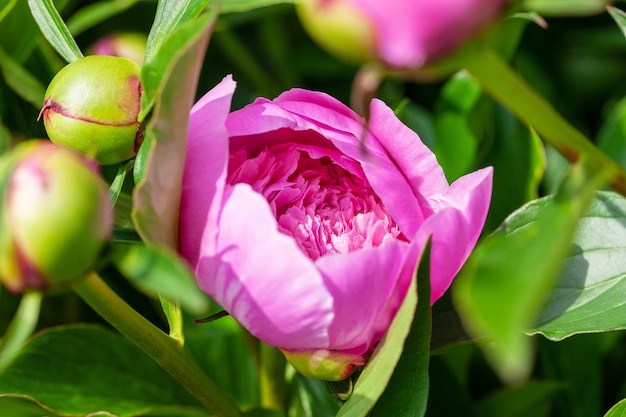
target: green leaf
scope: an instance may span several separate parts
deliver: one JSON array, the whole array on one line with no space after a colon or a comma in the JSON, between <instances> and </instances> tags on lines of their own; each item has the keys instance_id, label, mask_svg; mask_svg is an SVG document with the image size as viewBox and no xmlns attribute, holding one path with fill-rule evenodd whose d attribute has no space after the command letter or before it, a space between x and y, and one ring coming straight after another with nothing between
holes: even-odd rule
<instances>
[{"instance_id":1,"label":"green leaf","mask_svg":"<svg viewBox=\"0 0 626 417\"><path fill-rule=\"evenodd\" d=\"M612 18L613 18L625 36L626 36L626 13L623 11L617 8L612 6L608 6L607 9Z\"/></svg>"},{"instance_id":2,"label":"green leaf","mask_svg":"<svg viewBox=\"0 0 626 417\"><path fill-rule=\"evenodd\" d=\"M177 254L165 248L153 245L135 244L118 244L113 247L111 255L114 263L124 276L141 290L156 297L160 295L171 301L177 302L184 308L195 314L204 314L208 309L209 305L207 296L199 289L191 272Z\"/></svg>"},{"instance_id":3,"label":"green leaf","mask_svg":"<svg viewBox=\"0 0 626 417\"><path fill-rule=\"evenodd\" d=\"M93 325L79 325L45 330L40 333L21 349L20 353L0 378L0 396L16 396L28 398L61 415L84 415L105 411L121 417L145 415L166 406L172 415L185 415L184 410L193 409L197 404L193 398L150 358L126 339L118 334Z\"/></svg>"},{"instance_id":4,"label":"green leaf","mask_svg":"<svg viewBox=\"0 0 626 417\"><path fill-rule=\"evenodd\" d=\"M464 268L455 281L453 296L455 303L468 330L474 337L485 337L488 342L480 345L502 379L513 382L525 378L530 371L532 359L531 340L520 331L529 328L534 323L551 288L556 281L570 247L579 218L585 213L593 197L594 190L600 186L606 178L602 172L588 172L582 164L576 164L568 175L556 197L541 204L529 204L511 215L499 230L480 244L469 258ZM535 220L531 222L526 220L531 217Z\"/></svg>"},{"instance_id":5,"label":"green leaf","mask_svg":"<svg viewBox=\"0 0 626 417\"><path fill-rule=\"evenodd\" d=\"M434 151L450 182L469 172L474 164L478 147L478 141L469 125L469 119L470 113L477 103L481 95L480 85L464 72L457 72L444 86L436 106L435 120L436 140Z\"/></svg>"},{"instance_id":6,"label":"green leaf","mask_svg":"<svg viewBox=\"0 0 626 417\"><path fill-rule=\"evenodd\" d=\"M415 372L416 379L423 383L425 378L422 373L424 362L419 362L419 358L424 352L421 348L417 354L418 362L413 361L417 358L409 354L402 357L403 348L414 343L413 335L409 337L416 314L416 306L426 303L430 312L430 302L418 304L418 286L417 279L413 279L405 297L389 328L380 342L373 355L361 374L350 397L340 409L336 417L363 417L367 415L381 397L388 383L394 378L394 387L406 376L401 373L395 375L394 370L401 359L407 362L407 366L415 366L409 373ZM416 322L416 333L424 332L426 328L424 323ZM421 394L416 396L418 403L422 400ZM399 406L406 405L406 398L404 398ZM384 401L393 400L393 394L389 393L390 397ZM428 320L428 334L430 330L430 320ZM425 313L419 307L420 315ZM427 369L428 358L426 359L425 365ZM421 259L428 259L426 256ZM423 296L420 291L419 296Z\"/></svg>"},{"instance_id":7,"label":"green leaf","mask_svg":"<svg viewBox=\"0 0 626 417\"><path fill-rule=\"evenodd\" d=\"M29 7L34 18L44 36L61 56L69 63L84 57L67 27L56 9L52 0L28 0Z\"/></svg>"},{"instance_id":8,"label":"green leaf","mask_svg":"<svg viewBox=\"0 0 626 417\"><path fill-rule=\"evenodd\" d=\"M82 8L75 13L68 19L67 24L69 31L75 36L123 12L140 1L138 0L114 0L110 1L100 1L86 6Z\"/></svg>"},{"instance_id":9,"label":"green leaf","mask_svg":"<svg viewBox=\"0 0 626 417\"><path fill-rule=\"evenodd\" d=\"M258 8L281 4L292 4L297 3L297 0L222 0L220 4L220 13L224 13L243 12L250 11Z\"/></svg>"},{"instance_id":10,"label":"green leaf","mask_svg":"<svg viewBox=\"0 0 626 417\"><path fill-rule=\"evenodd\" d=\"M1 155L9 150L11 142L11 133L3 124L1 119L0 121L0 155Z\"/></svg>"},{"instance_id":11,"label":"green leaf","mask_svg":"<svg viewBox=\"0 0 626 417\"><path fill-rule=\"evenodd\" d=\"M605 417L626 417L626 399L620 401L609 410L604 416Z\"/></svg>"},{"instance_id":12,"label":"green leaf","mask_svg":"<svg viewBox=\"0 0 626 417\"><path fill-rule=\"evenodd\" d=\"M530 416L537 417L550 415L551 405L551 400L555 393L564 388L562 384L551 382L529 382L529 383L519 386L498 390L481 401L477 408L477 414L482 417L501 417L504 409L507 417L523 417Z\"/></svg>"},{"instance_id":13,"label":"green leaf","mask_svg":"<svg viewBox=\"0 0 626 417\"><path fill-rule=\"evenodd\" d=\"M157 9L153 24L148 37L146 48L146 62L150 62L154 56L161 47L162 43L180 26L198 16L206 6L209 0L159 0Z\"/></svg>"},{"instance_id":14,"label":"green leaf","mask_svg":"<svg viewBox=\"0 0 626 417\"><path fill-rule=\"evenodd\" d=\"M421 417L425 415L429 391L429 369L431 324L430 287L430 270L429 266L430 252L429 245L424 252L417 274L417 282L418 302L410 331L405 341L401 356L395 367L393 374L382 395L368 416L374 417Z\"/></svg>"},{"instance_id":15,"label":"green leaf","mask_svg":"<svg viewBox=\"0 0 626 417\"><path fill-rule=\"evenodd\" d=\"M567 258L559 280L552 291L541 312L536 325L530 332L542 334L552 340L560 340L573 334L626 329L626 303L623 296L626 290L626 199L618 194L606 191L598 193L587 213L581 220L570 252ZM548 202L549 199L536 202L529 206L527 222L533 222L536 208Z\"/></svg>"},{"instance_id":16,"label":"green leaf","mask_svg":"<svg viewBox=\"0 0 626 417\"><path fill-rule=\"evenodd\" d=\"M205 51L215 18L214 14L204 14L195 21L181 27L163 44L157 56L142 68L142 83L144 87L144 96L150 95L154 99L155 109L146 131L147 140L140 151L141 160L138 164L144 171L135 170L137 185L134 190L133 198L134 204L132 216L136 229L144 241L157 243L173 248L177 246L178 207L185 155L189 115L195 96L197 82ZM142 96L142 112L145 109Z\"/></svg>"},{"instance_id":17,"label":"green leaf","mask_svg":"<svg viewBox=\"0 0 626 417\"><path fill-rule=\"evenodd\" d=\"M615 161L626 168L626 141L623 140L626 135L626 98L623 98L616 104L600 129L598 136L598 147L609 155Z\"/></svg>"},{"instance_id":18,"label":"green leaf","mask_svg":"<svg viewBox=\"0 0 626 417\"><path fill-rule=\"evenodd\" d=\"M32 104L35 108L40 109L43 105L44 97L46 89L42 83L11 57L0 47L0 70L7 85L18 95L26 101Z\"/></svg>"}]
</instances>

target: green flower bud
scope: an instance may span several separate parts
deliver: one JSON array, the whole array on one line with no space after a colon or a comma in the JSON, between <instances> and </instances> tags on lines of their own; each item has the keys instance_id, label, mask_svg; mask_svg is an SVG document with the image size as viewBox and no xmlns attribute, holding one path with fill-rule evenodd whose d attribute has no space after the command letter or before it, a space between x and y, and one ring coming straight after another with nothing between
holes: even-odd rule
<instances>
[{"instance_id":1,"label":"green flower bud","mask_svg":"<svg viewBox=\"0 0 626 417\"><path fill-rule=\"evenodd\" d=\"M365 365L366 360L363 356L340 351L334 351L322 349L312 350L299 350L289 351L280 349L291 365L300 373L306 377L328 381L340 381L348 378L357 367Z\"/></svg>"},{"instance_id":2,"label":"green flower bud","mask_svg":"<svg viewBox=\"0 0 626 417\"><path fill-rule=\"evenodd\" d=\"M357 64L376 60L376 52L375 29L366 16L353 4L343 1L328 2L313 0L307 0L297 3L296 9L301 22L311 38L327 51L335 56L350 62Z\"/></svg>"},{"instance_id":3,"label":"green flower bud","mask_svg":"<svg viewBox=\"0 0 626 417\"><path fill-rule=\"evenodd\" d=\"M79 278L93 266L111 234L113 219L112 206L107 186L97 173L97 164L92 160L68 148L57 146L47 141L34 141L22 143L0 160L0 258L0 280L13 293L35 288L44 289L56 284L66 283Z\"/></svg>"},{"instance_id":4,"label":"green flower bud","mask_svg":"<svg viewBox=\"0 0 626 417\"><path fill-rule=\"evenodd\" d=\"M142 89L139 79L140 68L136 63L126 58L107 56L88 56L72 63L63 68L54 78L46 91L42 113L46 130L50 138L54 143L66 145L94 158L102 165L118 163L134 157L143 137L143 131L137 120L140 109Z\"/></svg>"}]
</instances>

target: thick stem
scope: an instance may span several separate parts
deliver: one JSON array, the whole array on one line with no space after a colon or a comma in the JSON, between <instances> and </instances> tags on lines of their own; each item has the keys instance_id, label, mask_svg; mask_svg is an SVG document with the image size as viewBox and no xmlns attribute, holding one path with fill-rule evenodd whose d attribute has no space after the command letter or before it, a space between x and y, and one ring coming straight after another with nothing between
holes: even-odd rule
<instances>
[{"instance_id":1,"label":"thick stem","mask_svg":"<svg viewBox=\"0 0 626 417\"><path fill-rule=\"evenodd\" d=\"M260 345L260 357L259 378L261 405L264 408L279 411L285 411L285 401L286 389L285 372L286 360L284 356L278 349L261 342Z\"/></svg>"},{"instance_id":2,"label":"thick stem","mask_svg":"<svg viewBox=\"0 0 626 417\"><path fill-rule=\"evenodd\" d=\"M214 416L233 417L241 417L242 413L224 391L212 381L198 366L186 350L172 339L139 314L125 302L96 274L92 273L74 286L75 292L100 315L130 340L143 350L171 375L207 408Z\"/></svg>"},{"instance_id":3,"label":"thick stem","mask_svg":"<svg viewBox=\"0 0 626 417\"><path fill-rule=\"evenodd\" d=\"M519 118L529 124L544 140L555 148L571 162L577 162L584 154L594 169L608 169L616 173L610 181L611 187L626 197L626 171L595 146L581 133L573 127L542 97L537 93L493 51L485 49L479 49L465 55L461 62L462 66L473 76L490 95L504 105Z\"/></svg>"}]
</instances>

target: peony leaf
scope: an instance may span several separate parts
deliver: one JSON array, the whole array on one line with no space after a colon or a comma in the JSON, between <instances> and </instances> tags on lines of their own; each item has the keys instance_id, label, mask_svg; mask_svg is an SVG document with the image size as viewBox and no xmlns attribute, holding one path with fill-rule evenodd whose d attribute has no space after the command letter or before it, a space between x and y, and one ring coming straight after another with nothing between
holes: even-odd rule
<instances>
[{"instance_id":1,"label":"peony leaf","mask_svg":"<svg viewBox=\"0 0 626 417\"><path fill-rule=\"evenodd\" d=\"M530 339L521 332L535 322L543 302L557 279L573 238L578 219L585 213L593 197L594 190L600 186L607 177L601 172L588 172L582 164L574 166L555 197L526 205L509 217L500 229L477 247L456 280L453 295L455 303L468 330L475 337L485 337L489 342L481 346L501 378L507 381L518 381L526 377L531 368L532 356ZM532 217L535 221L529 222L525 220Z\"/></svg>"},{"instance_id":2,"label":"peony leaf","mask_svg":"<svg viewBox=\"0 0 626 417\"><path fill-rule=\"evenodd\" d=\"M605 121L598 135L598 145L600 149L607 153L609 156L623 167L626 167L626 142L624 138L626 134L626 98L622 98L614 107L608 117Z\"/></svg>"},{"instance_id":3,"label":"peony leaf","mask_svg":"<svg viewBox=\"0 0 626 417\"><path fill-rule=\"evenodd\" d=\"M134 205L132 216L136 229L144 241L157 243L173 248L177 246L177 233L178 211L186 145L189 114L194 99L200 69L215 18L215 14L205 14L196 20L181 27L164 43L157 56L142 68L142 83L144 87L144 96L151 95L155 103L155 109L147 128L145 140L136 159L135 180L137 184L133 196ZM142 112L146 110L142 98Z\"/></svg>"},{"instance_id":4,"label":"peony leaf","mask_svg":"<svg viewBox=\"0 0 626 417\"><path fill-rule=\"evenodd\" d=\"M80 59L83 55L67 27L58 12L52 0L27 0L33 17L39 26L42 33L54 48L68 63Z\"/></svg>"},{"instance_id":5,"label":"peony leaf","mask_svg":"<svg viewBox=\"0 0 626 417\"><path fill-rule=\"evenodd\" d=\"M541 334L552 340L560 340L574 334L626 329L626 305L623 295L626 290L626 199L618 194L606 191L598 193L587 213L580 221L571 252L567 258L560 278L545 304L536 325L530 332ZM544 201L540 200L531 204L525 222L534 222L536 213L532 207L542 205Z\"/></svg>"},{"instance_id":6,"label":"peony leaf","mask_svg":"<svg viewBox=\"0 0 626 417\"><path fill-rule=\"evenodd\" d=\"M140 1L138 0L117 0L115 1L100 1L83 7L71 16L67 21L67 25L71 33L75 36L123 12Z\"/></svg>"},{"instance_id":7,"label":"peony leaf","mask_svg":"<svg viewBox=\"0 0 626 417\"><path fill-rule=\"evenodd\" d=\"M159 0L153 24L148 37L146 48L146 56L145 61L150 62L161 47L165 40L169 38L178 27L194 19L200 14L207 4L209 0Z\"/></svg>"},{"instance_id":8,"label":"peony leaf","mask_svg":"<svg viewBox=\"0 0 626 417\"><path fill-rule=\"evenodd\" d=\"M42 108L45 92L45 88L43 84L22 66L18 63L0 47L0 71L5 82L11 89L23 99L31 104L38 109Z\"/></svg>"},{"instance_id":9,"label":"peony leaf","mask_svg":"<svg viewBox=\"0 0 626 417\"><path fill-rule=\"evenodd\" d=\"M429 302L430 298L430 270L429 265L430 251L428 246L422 256L423 262L419 265L417 282L418 302L410 331L405 341L401 356L395 367L392 377L384 391L369 415L370 416L420 417L425 415L429 391L429 368L431 333L431 307Z\"/></svg>"},{"instance_id":10,"label":"peony leaf","mask_svg":"<svg viewBox=\"0 0 626 417\"><path fill-rule=\"evenodd\" d=\"M450 182L469 172L474 165L479 143L477 137L470 128L468 121L471 112L478 102L481 95L480 85L464 72L458 72L445 84L436 104L436 110L434 124L436 135L436 141L433 150L447 177Z\"/></svg>"},{"instance_id":11,"label":"peony leaf","mask_svg":"<svg viewBox=\"0 0 626 417\"><path fill-rule=\"evenodd\" d=\"M123 336L94 325L79 325L51 329L41 332L22 348L19 354L0 379L0 396L15 396L29 399L60 415L85 415L98 412L107 412L120 417L151 414L156 416L159 410L168 412L159 415L196 416L206 415L191 396L151 359Z\"/></svg>"},{"instance_id":12,"label":"peony leaf","mask_svg":"<svg viewBox=\"0 0 626 417\"><path fill-rule=\"evenodd\" d=\"M420 307L424 305L428 305L428 318L430 314L430 302L418 304L418 286L417 279L413 279L404 300L385 335L376 349L370 361L365 367L358 380L350 397L340 409L336 417L363 417L369 414L370 410L375 406L388 384L392 381L392 388L396 389L407 375L403 375L402 370L395 374L394 369L400 360L411 368L408 377L417 376L414 380L426 385L425 390L418 393L411 392L407 395L414 395L418 406L421 404L425 409L428 390L428 353L424 356L423 346L418 347L418 352L409 352L402 357L403 347L415 343L415 337L423 332L429 332L426 341L417 342L421 345L426 344L426 352L428 352L430 325L430 317L427 321L427 326L423 320L416 320L413 330L414 317L424 318L425 312ZM406 400L407 391L403 391L402 401L396 406L403 406L411 403ZM389 393L384 401L388 405L388 401L397 401L393 393ZM422 290L430 293L430 289L427 284ZM416 388L413 384L409 384L409 391ZM384 415L390 415L384 410L378 410ZM422 260L430 259L422 254ZM420 278L430 274L418 274ZM425 262L419 262L422 269ZM424 296L420 291L419 296ZM426 372L424 376L424 365Z\"/></svg>"},{"instance_id":13,"label":"peony leaf","mask_svg":"<svg viewBox=\"0 0 626 417\"><path fill-rule=\"evenodd\" d=\"M199 289L191 272L181 259L176 254L165 248L151 245L137 244L118 244L113 247L112 257L115 264L122 274L141 290L156 297L160 295L171 301L176 301L184 308L195 314L203 314L207 312L209 306L208 297Z\"/></svg>"},{"instance_id":14,"label":"peony leaf","mask_svg":"<svg viewBox=\"0 0 626 417\"><path fill-rule=\"evenodd\" d=\"M617 8L612 6L608 6L607 9L612 18L613 18L625 36L626 36L626 13L623 11Z\"/></svg>"},{"instance_id":15,"label":"peony leaf","mask_svg":"<svg viewBox=\"0 0 626 417\"><path fill-rule=\"evenodd\" d=\"M222 0L220 6L220 12L222 13L245 12L253 10L258 8L281 4L292 4L297 2L297 0Z\"/></svg>"},{"instance_id":16,"label":"peony leaf","mask_svg":"<svg viewBox=\"0 0 626 417\"><path fill-rule=\"evenodd\" d=\"M605 417L625 417L626 415L626 399L623 399L613 406L604 416Z\"/></svg>"},{"instance_id":17,"label":"peony leaf","mask_svg":"<svg viewBox=\"0 0 626 417\"><path fill-rule=\"evenodd\" d=\"M490 394L480 402L477 408L477 415L484 417L500 417L503 410L507 410L507 417L525 417L530 415L536 417L541 415L548 416L552 405L551 402L556 393L564 388L563 385L556 382L529 382L529 383L519 386L505 388Z\"/></svg>"}]
</instances>

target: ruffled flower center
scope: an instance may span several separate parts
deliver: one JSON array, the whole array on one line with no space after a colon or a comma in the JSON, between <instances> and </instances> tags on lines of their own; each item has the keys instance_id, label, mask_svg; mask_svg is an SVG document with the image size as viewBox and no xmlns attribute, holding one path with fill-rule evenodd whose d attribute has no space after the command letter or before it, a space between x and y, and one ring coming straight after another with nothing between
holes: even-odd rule
<instances>
[{"instance_id":1,"label":"ruffled flower center","mask_svg":"<svg viewBox=\"0 0 626 417\"><path fill-rule=\"evenodd\" d=\"M277 220L280 231L293 237L302 250L313 260L330 253L346 253L354 250L382 246L387 240L399 238L401 231L389 216L383 204L365 180L333 162L330 157L311 158L307 152L293 148L283 149L274 147L264 149L255 157L249 157L244 149L231 154L229 162L229 174L227 180L229 184L246 183L266 198Z\"/></svg>"}]
</instances>

